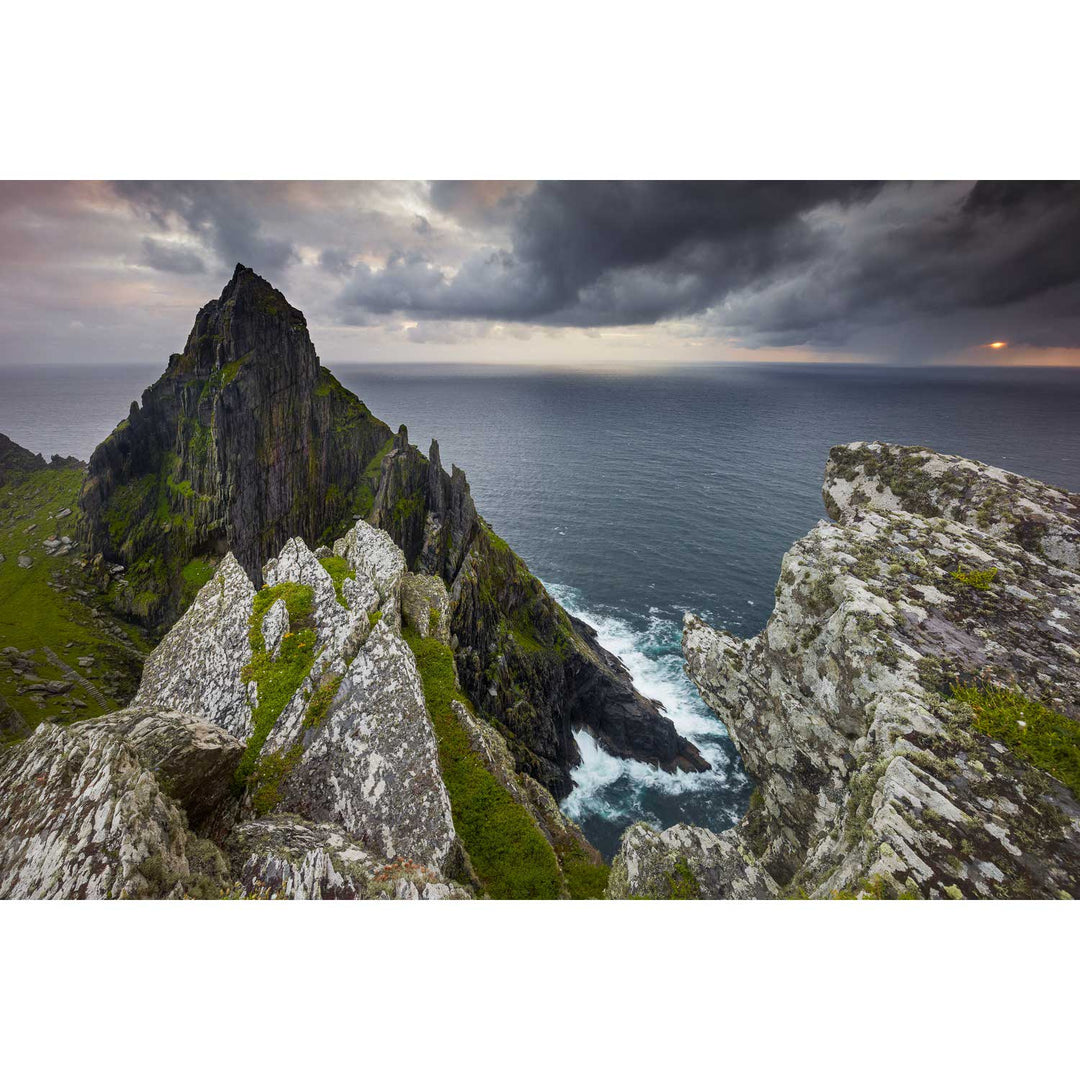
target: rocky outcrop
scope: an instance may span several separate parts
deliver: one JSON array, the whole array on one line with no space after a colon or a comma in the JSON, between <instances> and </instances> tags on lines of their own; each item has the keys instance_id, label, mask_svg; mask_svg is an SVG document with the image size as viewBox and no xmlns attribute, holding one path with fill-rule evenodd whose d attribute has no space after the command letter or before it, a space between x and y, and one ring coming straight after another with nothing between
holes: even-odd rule
<instances>
[{"instance_id":1,"label":"rocky outcrop","mask_svg":"<svg viewBox=\"0 0 1080 1080\"><path fill-rule=\"evenodd\" d=\"M28 450L16 443L4 434L0 432L0 485L11 482L15 478L49 468L55 469L84 468L86 464L73 457L63 457L53 454L49 463L40 455Z\"/></svg>"},{"instance_id":2,"label":"rocky outcrop","mask_svg":"<svg viewBox=\"0 0 1080 1080\"><path fill-rule=\"evenodd\" d=\"M729 730L758 789L744 821L719 837L698 836L700 851L691 851L683 826L651 837L639 826L627 834L612 874L613 889L639 896L666 885L673 859L683 858L701 896L734 896L751 866L770 892L801 896L1020 897L1080 896L1080 576L1074 571L1076 496L980 464L918 448L856 443L831 451L824 499L836 522L822 522L784 557L774 611L763 633L744 642L687 614L683 639L688 673Z\"/></svg>"},{"instance_id":3,"label":"rocky outcrop","mask_svg":"<svg viewBox=\"0 0 1080 1080\"><path fill-rule=\"evenodd\" d=\"M252 656L249 634L249 622L255 590L248 577L230 553L223 558L211 583L199 592L189 608L145 662L141 683L132 701L133 706L152 706L196 712L243 741L250 737L252 704L243 673Z\"/></svg>"},{"instance_id":4,"label":"rocky outcrop","mask_svg":"<svg viewBox=\"0 0 1080 1080\"><path fill-rule=\"evenodd\" d=\"M66 727L45 722L29 737L0 755L0 898L86 898L219 896L229 884L226 862L215 846L189 830L189 817L206 820L229 799L229 784L242 747L225 732L192 716L133 708Z\"/></svg>"},{"instance_id":5,"label":"rocky outcrop","mask_svg":"<svg viewBox=\"0 0 1080 1080\"><path fill-rule=\"evenodd\" d=\"M567 616L514 553L479 518L462 470L444 471L436 441L426 457L410 444L404 426L395 436L319 364L303 315L254 272L239 265L220 298L201 309L183 352L172 356L167 370L93 455L80 500L83 516L79 531L113 609L158 630L168 627L188 605L227 550L258 586L264 564L294 536L311 548L327 542L362 516L387 533L404 571L440 576L452 595L449 619L437 632L455 641L462 683L483 714L505 732L518 765L561 798L571 789L570 770L580 759L572 732L586 726L608 751L669 769L704 770L709 765L652 702L639 695L619 661L600 647L591 629Z\"/></svg>"},{"instance_id":6,"label":"rocky outcrop","mask_svg":"<svg viewBox=\"0 0 1080 1080\"><path fill-rule=\"evenodd\" d=\"M446 881L429 868L401 859L386 863L376 859L344 830L324 823L320 825L291 815L275 815L240 825L230 837L229 850L239 883L248 894L286 899L403 899L407 900L468 899L470 893L454 883Z\"/></svg>"},{"instance_id":7,"label":"rocky outcrop","mask_svg":"<svg viewBox=\"0 0 1080 1080\"><path fill-rule=\"evenodd\" d=\"M412 570L441 577L450 591L450 635L463 688L482 714L506 736L518 769L537 779L560 799L571 791L570 769L580 761L573 731L586 728L610 754L644 761L668 770L702 771L709 767L694 745L679 735L656 703L638 694L623 664L598 644L594 629L563 611L513 551L477 514L464 473L455 466L449 476L442 467L438 443L433 441L427 458L408 442L407 430L402 426L385 458L371 519L396 540Z\"/></svg>"},{"instance_id":8,"label":"rocky outcrop","mask_svg":"<svg viewBox=\"0 0 1080 1080\"><path fill-rule=\"evenodd\" d=\"M312 822L338 826L376 860L408 859L439 873L456 869L460 860L448 799L439 773L437 748L413 654L400 636L400 590L405 561L385 533L359 521L335 547L342 554L319 561L300 538L291 538L263 568L264 587L257 595L235 561L227 557L185 615L155 649L136 699L208 716L247 743L244 779L249 779L255 811L293 813ZM338 586L324 565L337 558L345 563Z\"/></svg>"},{"instance_id":9,"label":"rocky outcrop","mask_svg":"<svg viewBox=\"0 0 1080 1080\"><path fill-rule=\"evenodd\" d=\"M80 535L90 553L126 567L126 586L114 590L113 605L157 628L173 622L193 595L206 563L229 551L256 582L264 561L295 534L314 542L337 535L371 507L380 454L392 433L320 365L303 314L253 271L239 265L220 297L200 310L183 352L171 356L166 373L133 404L129 415L95 451L80 498L83 517Z\"/></svg>"}]
</instances>

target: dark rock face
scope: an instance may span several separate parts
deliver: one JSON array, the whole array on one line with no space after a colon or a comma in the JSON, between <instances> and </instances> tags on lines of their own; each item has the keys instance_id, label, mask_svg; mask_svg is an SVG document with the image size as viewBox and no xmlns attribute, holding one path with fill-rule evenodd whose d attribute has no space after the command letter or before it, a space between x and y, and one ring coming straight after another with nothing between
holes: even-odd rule
<instances>
[{"instance_id":1,"label":"dark rock face","mask_svg":"<svg viewBox=\"0 0 1080 1080\"><path fill-rule=\"evenodd\" d=\"M186 607L227 550L258 585L263 563L295 535L314 546L344 532L358 515L388 532L404 553L409 570L440 576L452 592L451 628L463 686L484 716L501 726L520 768L561 797L570 791L569 770L579 759L572 731L587 727L610 752L672 769L703 770L709 766L655 705L635 692L628 674L616 658L599 647L590 628L569 618L517 556L479 517L462 470L444 471L436 442L426 457L410 444L404 427L395 435L319 364L302 314L256 273L239 265L221 296L200 311L183 353L172 356L166 372L94 453L81 497L81 538L99 563L127 567L110 596L115 607L157 629L168 627Z\"/></svg>"},{"instance_id":2,"label":"dark rock face","mask_svg":"<svg viewBox=\"0 0 1080 1080\"><path fill-rule=\"evenodd\" d=\"M61 457L55 454L47 464L43 457L28 450L16 443L4 434L0 433L0 484L4 484L15 476L33 472L47 468L66 468L82 466L84 463L73 457Z\"/></svg>"},{"instance_id":3,"label":"dark rock face","mask_svg":"<svg viewBox=\"0 0 1080 1080\"><path fill-rule=\"evenodd\" d=\"M167 370L93 455L79 504L84 514L81 537L90 552L127 567L126 585L113 599L118 608L157 628L173 621L208 575L210 563L229 549L257 583L262 563L291 536L301 535L314 541L343 532L354 516L370 510L379 452L392 433L319 364L303 315L252 270L239 266L220 297L200 310L183 353L171 356Z\"/></svg>"},{"instance_id":4,"label":"dark rock face","mask_svg":"<svg viewBox=\"0 0 1080 1080\"><path fill-rule=\"evenodd\" d=\"M630 675L617 658L599 646L594 629L570 616L555 602L509 546L490 529L476 511L464 473L455 466L449 476L442 467L437 442L433 442L427 458L408 442L407 430L401 428L383 462L383 472L370 520L393 536L413 570L442 577L451 593L451 628L462 686L481 713L504 733L519 769L543 783L560 799L571 791L570 770L580 760L572 731L585 727L613 755L638 759L669 770L703 771L709 767L692 743L681 737L655 704L634 691Z\"/></svg>"}]
</instances>

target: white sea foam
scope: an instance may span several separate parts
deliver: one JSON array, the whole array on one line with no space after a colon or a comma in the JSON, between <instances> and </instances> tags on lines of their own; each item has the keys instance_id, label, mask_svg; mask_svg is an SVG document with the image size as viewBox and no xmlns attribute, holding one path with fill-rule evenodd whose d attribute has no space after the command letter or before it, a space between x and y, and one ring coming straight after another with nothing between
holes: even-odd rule
<instances>
[{"instance_id":1,"label":"white sea foam","mask_svg":"<svg viewBox=\"0 0 1080 1080\"><path fill-rule=\"evenodd\" d=\"M613 822L644 820L659 828L672 822L662 822L641 803L650 793L673 797L727 789L731 783L731 762L722 741L727 731L707 708L683 671L681 658L674 650L682 628L655 608L650 609L647 628L638 631L625 619L584 609L578 591L561 585L547 585L549 592L572 614L595 627L600 645L620 658L630 673L637 691L660 703L680 734L693 740L713 768L704 773L668 772L641 762L617 758L607 753L587 731L574 733L582 762L570 773L575 787L561 805L568 816L577 821L594 814Z\"/></svg>"}]
</instances>

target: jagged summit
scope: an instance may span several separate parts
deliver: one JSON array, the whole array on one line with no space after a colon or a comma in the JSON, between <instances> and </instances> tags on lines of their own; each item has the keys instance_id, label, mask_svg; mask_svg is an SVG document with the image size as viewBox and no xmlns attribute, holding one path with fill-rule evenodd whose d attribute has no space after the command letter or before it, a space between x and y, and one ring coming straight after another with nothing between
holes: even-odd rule
<instances>
[{"instance_id":1,"label":"jagged summit","mask_svg":"<svg viewBox=\"0 0 1080 1080\"><path fill-rule=\"evenodd\" d=\"M199 311L183 352L171 356L166 371L92 456L80 503L84 512L83 539L92 554L127 567L126 585L113 600L121 610L157 627L175 619L223 553L230 550L256 582L263 561L293 534L317 543L340 532L371 506L378 477L377 458L390 442L391 431L320 365L303 316L281 293L247 267L238 266L222 294Z\"/></svg>"},{"instance_id":2,"label":"jagged summit","mask_svg":"<svg viewBox=\"0 0 1080 1080\"><path fill-rule=\"evenodd\" d=\"M618 659L600 647L593 630L567 615L513 551L479 516L461 469L443 469L437 442L426 457L411 444L404 424L396 435L320 365L303 316L281 293L247 267L238 266L219 298L200 309L183 353L172 355L167 370L93 455L79 502L84 514L81 537L107 581L109 564L126 568L108 587L112 606L160 631L179 617L227 551L259 586L264 562L294 536L315 547L341 535L360 517L387 531L404 554L407 569L441 577L453 599L451 628L465 691L507 738L518 767L560 797L571 790L570 769L579 759L573 731L587 727L609 752L672 769L707 770L701 754L638 692Z\"/></svg>"},{"instance_id":3,"label":"jagged summit","mask_svg":"<svg viewBox=\"0 0 1080 1080\"><path fill-rule=\"evenodd\" d=\"M232 277L217 300L210 301L199 311L182 353L170 357L169 372L207 375L235 364L254 363L291 372L300 382L317 379L320 364L308 332L304 314L289 303L282 293L248 267L237 264Z\"/></svg>"}]
</instances>

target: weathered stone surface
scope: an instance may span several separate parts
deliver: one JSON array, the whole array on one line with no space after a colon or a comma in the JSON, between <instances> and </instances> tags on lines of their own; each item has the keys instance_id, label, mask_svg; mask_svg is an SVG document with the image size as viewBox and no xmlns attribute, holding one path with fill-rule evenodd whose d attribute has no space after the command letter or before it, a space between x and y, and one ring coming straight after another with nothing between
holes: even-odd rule
<instances>
[{"instance_id":1,"label":"weathered stone surface","mask_svg":"<svg viewBox=\"0 0 1080 1080\"><path fill-rule=\"evenodd\" d=\"M346 535L334 543L334 554L347 560L357 576L357 584L368 583L362 593L365 605L370 605L371 589L378 598L376 607L365 606L369 612L379 609L394 612L398 610L402 579L406 569L405 559L401 550L387 532L360 519Z\"/></svg>"},{"instance_id":2,"label":"weathered stone surface","mask_svg":"<svg viewBox=\"0 0 1080 1080\"><path fill-rule=\"evenodd\" d=\"M234 760L235 743L225 737L212 742L205 725L186 717L156 716L130 710L66 727L44 723L29 737L0 754L0 898L88 898L213 896L227 885L226 867L216 847L190 832L181 806L164 789L177 787L183 797L190 792L194 767L206 765L212 785L224 759Z\"/></svg>"},{"instance_id":3,"label":"weathered stone surface","mask_svg":"<svg viewBox=\"0 0 1080 1080\"><path fill-rule=\"evenodd\" d=\"M267 588L290 582L312 588L311 620L317 635L310 672L287 690L287 696L260 749L255 765L256 808L295 813L313 822L340 826L383 863L402 857L438 871L456 865L460 855L415 660L397 629L403 559L384 532L359 522L339 545L352 566L359 595L377 596L381 617L372 628L368 609L341 605L329 575L300 538L291 538L263 570ZM246 666L253 660L247 627L256 594L237 563L227 558L181 621L172 629L152 656L136 703L159 703L214 717L215 722L247 739L252 736L252 703L269 690L244 681ZM280 648L288 613L271 616L283 603L279 598L268 610L262 622L267 649Z\"/></svg>"},{"instance_id":4,"label":"weathered stone surface","mask_svg":"<svg viewBox=\"0 0 1080 1080\"><path fill-rule=\"evenodd\" d=\"M431 869L402 861L388 863L373 856L339 826L314 823L292 815L275 815L239 826L230 837L229 848L236 879L251 894L292 899L468 899L468 892L455 884L446 882Z\"/></svg>"},{"instance_id":5,"label":"weathered stone surface","mask_svg":"<svg viewBox=\"0 0 1080 1080\"><path fill-rule=\"evenodd\" d=\"M437 746L424 703L423 692L411 650L389 626L380 621L350 664L325 720L305 734L302 759L282 783L280 809L311 819L340 824L369 850L390 860L400 856L440 869L454 850L455 838L449 803L438 767Z\"/></svg>"},{"instance_id":6,"label":"weathered stone surface","mask_svg":"<svg viewBox=\"0 0 1080 1080\"><path fill-rule=\"evenodd\" d=\"M401 582L401 605L402 615L406 622L417 630L421 637L432 637L449 646L451 642L451 611L449 594L441 578L433 575L405 573Z\"/></svg>"},{"instance_id":7,"label":"weathered stone surface","mask_svg":"<svg viewBox=\"0 0 1080 1080\"><path fill-rule=\"evenodd\" d=\"M832 448L827 465L823 494L829 514L844 521L866 510L903 510L925 517L941 517L961 522L997 538L1006 538L1028 551L1072 570L1080 569L1080 496L993 466L924 448L860 442Z\"/></svg>"},{"instance_id":8,"label":"weathered stone surface","mask_svg":"<svg viewBox=\"0 0 1080 1080\"><path fill-rule=\"evenodd\" d=\"M251 707L249 689L241 674L252 657L248 626L256 589L232 554L224 556L213 578L200 591L188 609L146 661L140 686L131 704L135 706L166 708L197 714L222 727L243 741L251 735Z\"/></svg>"},{"instance_id":9,"label":"weathered stone surface","mask_svg":"<svg viewBox=\"0 0 1080 1080\"><path fill-rule=\"evenodd\" d=\"M1080 575L1066 568L1065 539L1055 545L1055 559L1017 542L1015 506L984 492L1021 490L1028 518L1049 522L1045 536L1066 537L1066 527L1054 517L1073 498L1029 481L1014 483L979 464L951 459L945 472L929 451L858 444L832 451L843 470L850 450L863 465L857 481L830 473L825 494L840 523L821 523L786 554L774 611L763 633L744 642L687 614L683 638L688 671L713 710L727 725L749 772L760 784L748 816L724 837L739 844L787 893L986 897L1080 895L1080 805L1067 788L973 728L971 712L950 697L947 688L959 679L1012 687L1070 717L1080 718ZM863 453L880 462L914 461L917 476L934 478L958 470L982 500L973 515L948 478L943 490L921 480L917 495L892 478L898 500L930 513L947 507L948 519L882 505L892 488L878 492ZM709 895L723 895L728 871L721 865ZM980 589L962 579L980 569L990 578Z\"/></svg>"},{"instance_id":10,"label":"weathered stone surface","mask_svg":"<svg viewBox=\"0 0 1080 1080\"><path fill-rule=\"evenodd\" d=\"M146 767L152 771L160 787L184 809L189 825L194 829L200 829L236 802L231 786L243 751L243 743L220 726L188 714L143 707L131 707L109 715L117 730L134 750Z\"/></svg>"},{"instance_id":11,"label":"weathered stone surface","mask_svg":"<svg viewBox=\"0 0 1080 1080\"><path fill-rule=\"evenodd\" d=\"M279 598L271 606L264 617L261 626L261 630L267 651L274 659L278 656L283 637L289 630L289 619L287 607L283 599Z\"/></svg>"},{"instance_id":12,"label":"weathered stone surface","mask_svg":"<svg viewBox=\"0 0 1080 1080\"><path fill-rule=\"evenodd\" d=\"M639 898L662 899L770 899L779 895L780 890L769 874L760 866L736 829L717 834L706 829L680 824L659 833L644 823L638 823L626 831L613 864L608 890L609 897L615 899Z\"/></svg>"}]
</instances>

